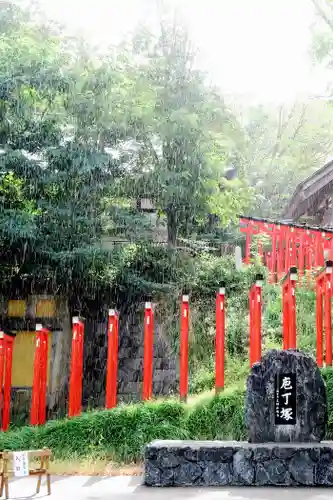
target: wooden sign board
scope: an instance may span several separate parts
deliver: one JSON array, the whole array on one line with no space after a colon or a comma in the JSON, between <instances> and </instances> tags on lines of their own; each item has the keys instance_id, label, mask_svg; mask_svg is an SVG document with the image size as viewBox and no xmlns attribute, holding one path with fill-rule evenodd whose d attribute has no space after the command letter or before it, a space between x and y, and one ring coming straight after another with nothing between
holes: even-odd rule
<instances>
[{"instance_id":1,"label":"wooden sign board","mask_svg":"<svg viewBox=\"0 0 333 500\"><path fill-rule=\"evenodd\" d=\"M13 468L14 476L17 477L24 477L29 476L29 460L27 451L23 451L21 452L13 452Z\"/></svg>"}]
</instances>

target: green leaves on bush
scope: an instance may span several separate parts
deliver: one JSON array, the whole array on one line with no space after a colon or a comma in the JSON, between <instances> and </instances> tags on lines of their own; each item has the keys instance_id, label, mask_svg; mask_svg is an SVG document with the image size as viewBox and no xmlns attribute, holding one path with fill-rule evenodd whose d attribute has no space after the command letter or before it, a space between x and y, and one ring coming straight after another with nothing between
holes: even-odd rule
<instances>
[{"instance_id":1,"label":"green leaves on bush","mask_svg":"<svg viewBox=\"0 0 333 500\"><path fill-rule=\"evenodd\" d=\"M145 445L155 439L212 439L219 438L242 439L245 434L243 418L243 407L244 393L240 391L230 392L209 398L192 406L182 404L176 400L151 402L120 406L115 409L84 413L79 417L50 422L41 427L25 427L4 433L0 437L0 449L17 450L47 447L52 449L55 458L68 458L75 456L81 458L93 455L104 457L120 462L134 462L142 459Z\"/></svg>"}]
</instances>

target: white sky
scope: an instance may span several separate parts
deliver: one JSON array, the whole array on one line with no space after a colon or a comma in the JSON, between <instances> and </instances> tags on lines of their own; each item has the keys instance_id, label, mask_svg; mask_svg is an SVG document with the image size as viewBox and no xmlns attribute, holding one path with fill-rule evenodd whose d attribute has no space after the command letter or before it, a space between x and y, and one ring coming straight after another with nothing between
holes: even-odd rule
<instances>
[{"instance_id":1,"label":"white sky","mask_svg":"<svg viewBox=\"0 0 333 500\"><path fill-rule=\"evenodd\" d=\"M220 86L225 93L262 101L273 101L288 100L326 93L327 74L313 67L309 51L311 43L311 34L310 27L314 20L314 12L310 0L165 0L166 4L177 5L187 25L194 42L200 50L200 66L209 71L214 82ZM39 0L48 16L64 24L71 33L79 32L95 44L102 45L117 43L141 22L154 23L153 5L159 0Z\"/></svg>"}]
</instances>

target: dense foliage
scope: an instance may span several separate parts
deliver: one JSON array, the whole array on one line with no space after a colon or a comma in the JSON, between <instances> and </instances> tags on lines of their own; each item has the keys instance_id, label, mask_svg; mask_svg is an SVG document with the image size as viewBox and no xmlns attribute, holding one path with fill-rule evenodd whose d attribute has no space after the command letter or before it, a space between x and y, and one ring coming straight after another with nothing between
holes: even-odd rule
<instances>
[{"instance_id":1,"label":"dense foliage","mask_svg":"<svg viewBox=\"0 0 333 500\"><path fill-rule=\"evenodd\" d=\"M52 24L43 24L28 10L23 10L10 2L2 2L0 8L1 19L0 52L0 270L1 283L6 292L26 289L65 295L78 308L76 298L79 294L83 300L98 296L108 302L118 302L125 296L135 300L145 295L168 290L177 292L193 280L192 268L198 270L203 262L195 256L214 248L217 252L221 243L235 240L238 213L246 211L272 217L282 211L287 197L298 182L322 163L330 148L332 140L330 111L324 104L296 105L291 109L254 108L232 111L218 89L209 83L206 75L197 69L194 49L187 33L180 25L164 20L158 31L139 30L129 43L120 45L105 55L95 54L82 40L70 38ZM142 210L140 200L148 200L154 206L154 214Z\"/></svg>"}]
</instances>

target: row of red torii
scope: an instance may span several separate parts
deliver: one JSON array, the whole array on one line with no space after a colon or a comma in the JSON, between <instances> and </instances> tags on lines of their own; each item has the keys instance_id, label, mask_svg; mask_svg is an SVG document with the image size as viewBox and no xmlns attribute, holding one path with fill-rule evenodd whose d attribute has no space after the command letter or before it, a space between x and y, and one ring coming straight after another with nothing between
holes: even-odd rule
<instances>
[{"instance_id":1,"label":"row of red torii","mask_svg":"<svg viewBox=\"0 0 333 500\"><path fill-rule=\"evenodd\" d=\"M309 279L309 281L313 271L324 266L326 260L333 260L333 231L320 228L286 223L272 220L241 216L240 219L240 230L246 235L244 263L249 264L251 261L251 249L254 237L257 253L262 261L266 264L269 271L269 276L270 282L279 282L291 267L295 266L298 270L298 276L300 281L306 273ZM267 239L269 248L267 251Z\"/></svg>"},{"instance_id":2,"label":"row of red torii","mask_svg":"<svg viewBox=\"0 0 333 500\"><path fill-rule=\"evenodd\" d=\"M248 265L251 261L251 236L256 236L257 252L261 261L265 263L269 272L269 279L271 283L282 282L282 327L283 349L296 348L296 284L302 282L302 278L306 275L308 284L315 287L316 297L316 358L319 368L324 366L324 357L326 366L332 366L333 359L332 348L332 312L333 278L333 231L315 227L303 226L250 217L240 217L241 231L246 234L245 255L244 262ZM251 321L251 293L250 295L250 347L251 345L251 329L254 330L254 339L252 343L255 353L251 361L251 348L250 351L250 364L261 358L261 310L259 320ZM268 236L270 240L270 250L265 253L263 249L263 241ZM260 235L264 236L261 240Z\"/></svg>"}]
</instances>

